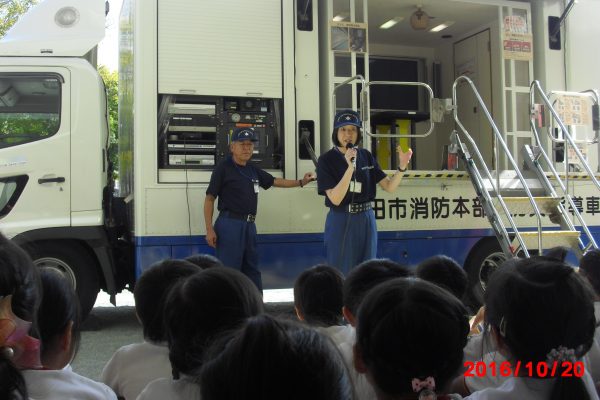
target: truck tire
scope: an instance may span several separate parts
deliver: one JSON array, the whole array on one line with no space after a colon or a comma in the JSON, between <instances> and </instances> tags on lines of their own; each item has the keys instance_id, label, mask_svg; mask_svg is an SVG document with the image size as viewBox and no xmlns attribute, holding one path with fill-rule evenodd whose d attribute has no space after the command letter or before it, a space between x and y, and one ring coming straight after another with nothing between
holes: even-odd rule
<instances>
[{"instance_id":1,"label":"truck tire","mask_svg":"<svg viewBox=\"0 0 600 400\"><path fill-rule=\"evenodd\" d=\"M479 242L471 251L465 264L465 268L467 273L469 282L467 292L467 303L475 312L483 303L483 297L489 277L507 259L498 242L495 238L486 238Z\"/></svg>"},{"instance_id":2,"label":"truck tire","mask_svg":"<svg viewBox=\"0 0 600 400\"><path fill-rule=\"evenodd\" d=\"M31 248L30 254L35 265L40 268L51 268L59 271L70 281L74 288L79 299L81 312L81 319L83 322L93 307L100 289L99 279L95 261L84 248L76 243L62 244L57 245L53 243L46 243L37 244Z\"/></svg>"}]
</instances>

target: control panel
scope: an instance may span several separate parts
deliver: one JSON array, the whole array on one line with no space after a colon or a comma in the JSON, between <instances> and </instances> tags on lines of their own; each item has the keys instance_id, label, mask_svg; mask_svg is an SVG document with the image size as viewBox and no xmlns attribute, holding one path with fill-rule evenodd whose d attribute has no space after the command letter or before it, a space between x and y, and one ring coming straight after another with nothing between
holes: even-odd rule
<instances>
[{"instance_id":1,"label":"control panel","mask_svg":"<svg viewBox=\"0 0 600 400\"><path fill-rule=\"evenodd\" d=\"M218 162L228 157L230 153L229 148L231 135L234 129L241 127L251 127L256 131L258 140L255 144L253 157L250 162L265 169L278 169L281 165L282 144L280 139L281 115L281 100L275 99L236 97L183 96L163 95L159 107L158 117L159 163L161 169L213 169Z\"/></svg>"}]
</instances>

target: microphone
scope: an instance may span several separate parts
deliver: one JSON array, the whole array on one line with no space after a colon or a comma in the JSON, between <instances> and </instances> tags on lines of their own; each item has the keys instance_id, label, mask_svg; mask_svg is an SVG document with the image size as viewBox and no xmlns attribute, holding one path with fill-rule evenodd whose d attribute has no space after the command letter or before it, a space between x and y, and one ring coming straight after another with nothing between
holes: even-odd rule
<instances>
[{"instance_id":1,"label":"microphone","mask_svg":"<svg viewBox=\"0 0 600 400\"><path fill-rule=\"evenodd\" d=\"M352 163L354 169L356 169L356 157L352 157L351 159L351 163ZM346 144L346 149L350 149L354 148L354 145L350 142Z\"/></svg>"}]
</instances>

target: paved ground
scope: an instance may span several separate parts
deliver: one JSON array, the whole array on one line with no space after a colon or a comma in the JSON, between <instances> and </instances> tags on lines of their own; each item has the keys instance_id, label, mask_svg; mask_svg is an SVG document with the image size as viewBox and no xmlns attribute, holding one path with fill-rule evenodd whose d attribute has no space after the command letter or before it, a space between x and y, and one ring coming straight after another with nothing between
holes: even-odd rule
<instances>
[{"instance_id":1,"label":"paved ground","mask_svg":"<svg viewBox=\"0 0 600 400\"><path fill-rule=\"evenodd\" d=\"M123 292L117 296L117 307L112 306L107 295L103 293L100 294L94 308L82 327L81 345L77 356L72 364L74 371L95 380L99 380L102 368L118 348L124 345L142 341L142 331L135 315L133 295L129 292ZM267 311L274 314L280 314L293 315L293 308L292 304L293 294L291 290L265 290L264 298L267 305Z\"/></svg>"}]
</instances>

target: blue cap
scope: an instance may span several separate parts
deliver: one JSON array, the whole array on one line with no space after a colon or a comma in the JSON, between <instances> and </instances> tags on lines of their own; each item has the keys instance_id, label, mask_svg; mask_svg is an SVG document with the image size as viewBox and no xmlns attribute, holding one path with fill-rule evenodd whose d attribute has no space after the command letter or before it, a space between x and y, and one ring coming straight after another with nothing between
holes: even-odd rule
<instances>
[{"instance_id":1,"label":"blue cap","mask_svg":"<svg viewBox=\"0 0 600 400\"><path fill-rule=\"evenodd\" d=\"M257 142L258 140L256 136L256 133L253 128L236 128L233 132L231 138L231 142L249 140L253 142Z\"/></svg>"},{"instance_id":2,"label":"blue cap","mask_svg":"<svg viewBox=\"0 0 600 400\"><path fill-rule=\"evenodd\" d=\"M353 125L360 128L362 127L362 125L359 114L355 111L351 110L343 110L335 114L334 121L334 128L336 129L346 125Z\"/></svg>"}]
</instances>

